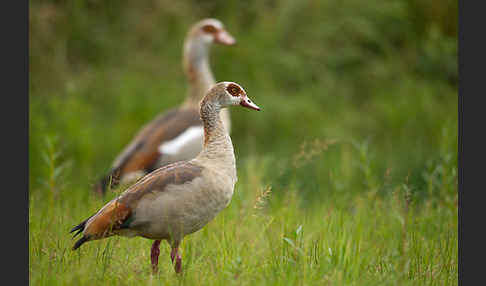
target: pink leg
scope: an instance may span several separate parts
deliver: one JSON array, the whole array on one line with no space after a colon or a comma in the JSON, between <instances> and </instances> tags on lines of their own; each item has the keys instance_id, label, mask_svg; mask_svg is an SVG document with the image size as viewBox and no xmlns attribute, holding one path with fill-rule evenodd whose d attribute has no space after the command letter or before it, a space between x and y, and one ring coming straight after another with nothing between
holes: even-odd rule
<instances>
[{"instance_id":1,"label":"pink leg","mask_svg":"<svg viewBox=\"0 0 486 286\"><path fill-rule=\"evenodd\" d=\"M158 260L160 252L159 247L161 240L155 240L152 246L151 251L151 259L153 272L156 273L158 270Z\"/></svg>"},{"instance_id":2,"label":"pink leg","mask_svg":"<svg viewBox=\"0 0 486 286\"><path fill-rule=\"evenodd\" d=\"M178 247L173 247L171 253L171 259L172 263L174 263L174 259L176 259L175 267L175 271L176 273L180 273L182 269L182 258L179 252L179 251Z\"/></svg>"}]
</instances>

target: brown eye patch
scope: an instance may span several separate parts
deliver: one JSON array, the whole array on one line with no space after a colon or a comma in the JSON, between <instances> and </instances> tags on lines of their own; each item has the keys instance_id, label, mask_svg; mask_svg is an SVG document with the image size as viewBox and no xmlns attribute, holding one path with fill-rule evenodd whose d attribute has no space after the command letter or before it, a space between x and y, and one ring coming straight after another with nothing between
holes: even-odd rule
<instances>
[{"instance_id":1,"label":"brown eye patch","mask_svg":"<svg viewBox=\"0 0 486 286\"><path fill-rule=\"evenodd\" d=\"M232 96L236 96L236 97L240 95L242 92L241 90L237 85L233 84L229 84L227 88L227 90Z\"/></svg>"},{"instance_id":2,"label":"brown eye patch","mask_svg":"<svg viewBox=\"0 0 486 286\"><path fill-rule=\"evenodd\" d=\"M217 32L217 28L212 25L206 25L202 27L202 30L205 32L209 33L213 33Z\"/></svg>"}]
</instances>

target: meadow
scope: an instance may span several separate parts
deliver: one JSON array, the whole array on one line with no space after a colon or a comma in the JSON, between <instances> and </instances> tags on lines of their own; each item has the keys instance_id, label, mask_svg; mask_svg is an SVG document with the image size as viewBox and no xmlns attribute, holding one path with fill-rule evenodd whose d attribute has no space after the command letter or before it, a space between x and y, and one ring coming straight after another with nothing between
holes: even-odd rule
<instances>
[{"instance_id":1,"label":"meadow","mask_svg":"<svg viewBox=\"0 0 486 286\"><path fill-rule=\"evenodd\" d=\"M458 239L457 142L458 138L457 5L455 1L421 0L365 1L190 1L64 1L30 0L29 8L29 276L31 285L409 285L458 285ZM186 82L182 69L182 42L191 24L204 17L219 18L239 43L234 47L212 46L211 65L217 81L229 80L240 83L262 111L252 112L235 108L230 111L233 124L231 135L236 152L238 179L231 204L203 229L185 239L182 245L183 274L176 275L170 262L168 245L162 242L158 275L150 274L150 239L117 237L87 243L78 251L70 251L73 244L69 230L124 189L112 189L104 199L93 193L92 186L141 126L161 112L182 102L186 94Z\"/></svg>"}]
</instances>

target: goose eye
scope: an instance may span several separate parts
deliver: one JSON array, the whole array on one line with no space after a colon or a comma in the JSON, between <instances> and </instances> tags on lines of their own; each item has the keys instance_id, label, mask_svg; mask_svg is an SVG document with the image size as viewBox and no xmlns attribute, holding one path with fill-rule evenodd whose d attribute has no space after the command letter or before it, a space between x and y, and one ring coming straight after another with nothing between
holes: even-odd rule
<instances>
[{"instance_id":1,"label":"goose eye","mask_svg":"<svg viewBox=\"0 0 486 286\"><path fill-rule=\"evenodd\" d=\"M211 33L211 34L216 32L217 30L214 26L210 25L206 25L202 27L202 29L204 32Z\"/></svg>"},{"instance_id":2,"label":"goose eye","mask_svg":"<svg viewBox=\"0 0 486 286\"><path fill-rule=\"evenodd\" d=\"M233 96L238 97L240 95L241 91L239 87L233 84L231 84L227 87L227 91Z\"/></svg>"}]
</instances>

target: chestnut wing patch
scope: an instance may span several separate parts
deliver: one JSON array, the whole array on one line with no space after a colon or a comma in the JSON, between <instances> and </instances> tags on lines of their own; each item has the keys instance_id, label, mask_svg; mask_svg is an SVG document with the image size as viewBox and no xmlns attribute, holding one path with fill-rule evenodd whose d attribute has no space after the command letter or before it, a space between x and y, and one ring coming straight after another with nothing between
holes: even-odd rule
<instances>
[{"instance_id":1,"label":"chestnut wing patch","mask_svg":"<svg viewBox=\"0 0 486 286\"><path fill-rule=\"evenodd\" d=\"M110 180L113 187L117 186L121 178L128 173L139 170L144 168L145 165L152 164L157 158L158 152L146 153L146 144L150 139L151 135L165 123L177 115L178 109L172 109L167 112L158 116L153 120L141 129L130 143L116 158L108 175L105 176L99 183L103 189L104 189Z\"/></svg>"},{"instance_id":2,"label":"chestnut wing patch","mask_svg":"<svg viewBox=\"0 0 486 286\"><path fill-rule=\"evenodd\" d=\"M84 230L84 234L91 239L96 239L108 236L113 235L116 230L120 229L126 220L130 217L131 213L131 209L127 205L122 203L117 199L113 199L100 210L93 218L88 221L86 229Z\"/></svg>"},{"instance_id":3,"label":"chestnut wing patch","mask_svg":"<svg viewBox=\"0 0 486 286\"><path fill-rule=\"evenodd\" d=\"M172 140L177 137L187 129L192 126L202 125L197 109L173 109L167 113L156 118L140 132L122 154L117 159L112 170L117 170L120 177L132 172L142 170L146 170L150 171L154 169L154 165L161 154L158 147L164 142Z\"/></svg>"},{"instance_id":4,"label":"chestnut wing patch","mask_svg":"<svg viewBox=\"0 0 486 286\"><path fill-rule=\"evenodd\" d=\"M177 115L177 109L172 109L165 113L156 117L155 119L142 128L132 141L120 154L115 160L112 166L112 169L121 169L130 159L130 158L140 150L148 140L151 134L165 122L171 119Z\"/></svg>"}]
</instances>

